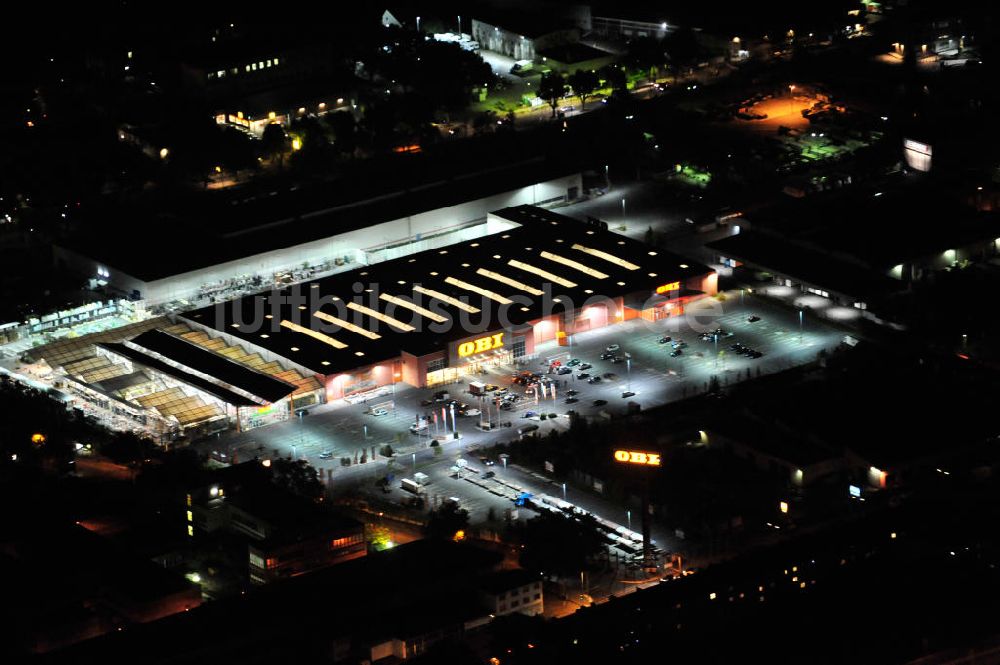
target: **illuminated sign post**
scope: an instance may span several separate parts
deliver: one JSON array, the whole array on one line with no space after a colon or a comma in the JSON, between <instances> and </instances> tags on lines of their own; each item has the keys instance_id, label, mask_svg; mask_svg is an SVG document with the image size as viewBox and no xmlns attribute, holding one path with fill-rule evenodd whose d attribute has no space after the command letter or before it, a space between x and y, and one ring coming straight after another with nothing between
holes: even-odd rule
<instances>
[{"instance_id":1,"label":"illuminated sign post","mask_svg":"<svg viewBox=\"0 0 1000 665\"><path fill-rule=\"evenodd\" d=\"M504 333L500 332L495 334L477 339L470 342L464 342L458 346L457 350L459 357L466 357L475 354L495 349L502 348L504 345L503 339Z\"/></svg>"},{"instance_id":2,"label":"illuminated sign post","mask_svg":"<svg viewBox=\"0 0 1000 665\"><path fill-rule=\"evenodd\" d=\"M647 570L655 567L656 563L653 557L651 542L651 509L649 498L648 478L647 474L641 474L643 479L640 483L641 491L642 509L641 513L642 517L643 559ZM615 461L620 464L644 467L662 467L662 458L660 453L622 449L616 449L613 453Z\"/></svg>"},{"instance_id":3,"label":"illuminated sign post","mask_svg":"<svg viewBox=\"0 0 1000 665\"><path fill-rule=\"evenodd\" d=\"M614 457L617 462L637 465L652 466L661 467L661 455L658 453L624 450L614 450Z\"/></svg>"}]
</instances>

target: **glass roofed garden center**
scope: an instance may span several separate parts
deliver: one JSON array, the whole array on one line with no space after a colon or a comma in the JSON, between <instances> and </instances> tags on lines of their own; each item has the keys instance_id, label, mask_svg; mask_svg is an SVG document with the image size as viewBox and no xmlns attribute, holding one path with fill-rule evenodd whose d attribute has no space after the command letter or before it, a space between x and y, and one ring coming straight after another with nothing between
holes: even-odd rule
<instances>
[{"instance_id":1,"label":"glass roofed garden center","mask_svg":"<svg viewBox=\"0 0 1000 665\"><path fill-rule=\"evenodd\" d=\"M251 349L267 360L318 378L324 387L323 400L369 398L397 382L419 387L458 381L486 366L509 364L535 356L536 345L555 340L562 344L570 335L640 317L651 321L682 313L686 302L716 293L716 274L709 268L611 232L603 224L586 223L533 206L519 206L490 213L504 230L487 236L272 291L268 291L180 314L179 319L219 344Z\"/></svg>"}]
</instances>

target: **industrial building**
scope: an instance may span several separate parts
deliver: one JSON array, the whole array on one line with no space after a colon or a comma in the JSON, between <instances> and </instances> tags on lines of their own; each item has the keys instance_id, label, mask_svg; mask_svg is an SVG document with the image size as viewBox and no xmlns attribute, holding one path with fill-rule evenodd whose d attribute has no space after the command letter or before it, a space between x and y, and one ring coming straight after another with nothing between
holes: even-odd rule
<instances>
[{"instance_id":1,"label":"industrial building","mask_svg":"<svg viewBox=\"0 0 1000 665\"><path fill-rule=\"evenodd\" d=\"M582 194L581 174L552 167L542 159L529 160L428 182L414 182L386 194L384 186L361 177L342 186L233 195L201 196L191 201L171 202L167 210L113 206L83 211L91 230L54 250L57 267L90 279L94 285L153 306L173 301L210 302L231 297L233 289L264 289L273 284L308 279L399 256L477 238L493 231L486 219L491 210L523 204L543 204L576 199ZM171 228L174 232L156 234L157 252L136 251L135 230L138 219L145 229Z\"/></svg>"},{"instance_id":2,"label":"industrial building","mask_svg":"<svg viewBox=\"0 0 1000 665\"><path fill-rule=\"evenodd\" d=\"M491 212L484 224L490 234L316 279L253 294L93 336L61 341L32 351L30 355L63 376L72 391L90 400L101 400L144 424L159 423L162 433L196 435L231 426L245 430L288 419L299 408L335 399L361 399L391 391L397 382L418 387L459 382L487 366L512 365L536 356L541 344L566 345L578 333L637 318L653 321L683 313L686 302L716 293L717 279L711 268L609 231L604 223L579 221L535 206L518 206Z\"/></svg>"}]
</instances>

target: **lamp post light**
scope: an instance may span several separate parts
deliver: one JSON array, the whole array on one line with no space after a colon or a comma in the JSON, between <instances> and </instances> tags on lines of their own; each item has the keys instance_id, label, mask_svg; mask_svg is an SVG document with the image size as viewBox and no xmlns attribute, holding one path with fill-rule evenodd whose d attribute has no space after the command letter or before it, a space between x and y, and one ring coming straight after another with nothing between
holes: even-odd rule
<instances>
[{"instance_id":1,"label":"lamp post light","mask_svg":"<svg viewBox=\"0 0 1000 665\"><path fill-rule=\"evenodd\" d=\"M627 512L628 528L630 532L632 529L631 514L631 510L627 510Z\"/></svg>"},{"instance_id":2,"label":"lamp post light","mask_svg":"<svg viewBox=\"0 0 1000 665\"><path fill-rule=\"evenodd\" d=\"M605 165L605 174L606 186L606 190L610 191L609 165Z\"/></svg>"},{"instance_id":3,"label":"lamp post light","mask_svg":"<svg viewBox=\"0 0 1000 665\"><path fill-rule=\"evenodd\" d=\"M566 483L562 483L562 488L563 498L564 502L566 499Z\"/></svg>"},{"instance_id":4,"label":"lamp post light","mask_svg":"<svg viewBox=\"0 0 1000 665\"><path fill-rule=\"evenodd\" d=\"M415 472L416 466L416 452L412 453L412 463L414 472Z\"/></svg>"},{"instance_id":5,"label":"lamp post light","mask_svg":"<svg viewBox=\"0 0 1000 665\"><path fill-rule=\"evenodd\" d=\"M803 310L798 310L800 329L799 339L800 345L802 341L803 329Z\"/></svg>"},{"instance_id":6,"label":"lamp post light","mask_svg":"<svg viewBox=\"0 0 1000 665\"><path fill-rule=\"evenodd\" d=\"M631 361L631 357L630 353L625 353L626 358L627 378L627 392L631 392L630 373Z\"/></svg>"},{"instance_id":7,"label":"lamp post light","mask_svg":"<svg viewBox=\"0 0 1000 665\"><path fill-rule=\"evenodd\" d=\"M626 202L625 197L622 197L621 201L622 213L622 220L623 226L625 225L626 215L625 210L625 206Z\"/></svg>"},{"instance_id":8,"label":"lamp post light","mask_svg":"<svg viewBox=\"0 0 1000 665\"><path fill-rule=\"evenodd\" d=\"M420 31L420 16L416 16L416 29L419 34Z\"/></svg>"}]
</instances>

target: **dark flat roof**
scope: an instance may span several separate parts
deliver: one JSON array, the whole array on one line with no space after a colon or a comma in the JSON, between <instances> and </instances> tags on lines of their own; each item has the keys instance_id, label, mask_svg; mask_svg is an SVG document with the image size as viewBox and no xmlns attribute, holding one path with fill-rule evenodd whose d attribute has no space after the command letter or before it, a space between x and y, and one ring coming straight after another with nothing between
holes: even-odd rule
<instances>
[{"instance_id":1,"label":"dark flat roof","mask_svg":"<svg viewBox=\"0 0 1000 665\"><path fill-rule=\"evenodd\" d=\"M750 231L743 232L708 244L709 247L723 255L767 271L786 276L823 289L850 296L867 297L883 295L906 288L903 283L873 271L860 264L839 259L812 249L791 243L772 236Z\"/></svg>"},{"instance_id":2,"label":"dark flat roof","mask_svg":"<svg viewBox=\"0 0 1000 665\"><path fill-rule=\"evenodd\" d=\"M489 136L467 140L471 145L448 144L434 147L434 154L398 155L358 162L336 180L306 185L284 181L273 181L222 191L200 192L186 196L150 195L137 204L107 199L80 208L80 233L60 245L144 281L153 281L369 227L373 225L462 203L578 172L557 158L543 156L520 137ZM156 250L136 248L139 238L155 238ZM371 246L394 238L371 237ZM489 153L492 161L484 165L482 155Z\"/></svg>"},{"instance_id":3,"label":"dark flat roof","mask_svg":"<svg viewBox=\"0 0 1000 665\"><path fill-rule=\"evenodd\" d=\"M491 213L520 226L474 240L371 265L275 291L264 292L180 314L183 318L241 339L327 376L399 357L401 351L420 356L446 348L450 342L504 329L503 320L515 328L548 315L630 294L645 293L651 297L657 286L713 272L706 266L602 228L533 206L518 206ZM424 308L420 313L398 304L400 298ZM465 303L461 307L434 294L438 293ZM501 299L483 296L475 288L487 290ZM392 316L401 327L379 317ZM586 250L605 252L604 258ZM315 337L316 330L329 339Z\"/></svg>"},{"instance_id":4,"label":"dark flat roof","mask_svg":"<svg viewBox=\"0 0 1000 665\"><path fill-rule=\"evenodd\" d=\"M291 384L255 370L199 346L160 330L153 329L146 332L131 340L131 343L160 355L182 366L215 378L268 402L275 402L292 393L296 387Z\"/></svg>"},{"instance_id":5,"label":"dark flat roof","mask_svg":"<svg viewBox=\"0 0 1000 665\"><path fill-rule=\"evenodd\" d=\"M910 181L896 179L875 189L837 190L799 199L788 198L775 205L747 216L754 230L766 231L788 241L816 248L827 253L853 257L877 270L888 270L897 264L954 249L975 242L1000 237L1000 214L977 211L962 200L969 192L955 192L949 185L929 179Z\"/></svg>"},{"instance_id":6,"label":"dark flat roof","mask_svg":"<svg viewBox=\"0 0 1000 665\"><path fill-rule=\"evenodd\" d=\"M572 44L560 45L545 49L539 52L539 55L549 58L561 63L569 65L605 57L613 57L613 54L598 49L581 43L574 43Z\"/></svg>"},{"instance_id":7,"label":"dark flat roof","mask_svg":"<svg viewBox=\"0 0 1000 665\"><path fill-rule=\"evenodd\" d=\"M134 363L162 373L215 396L229 404L237 406L261 406L239 394L211 382L201 377L182 370L159 359L119 343L99 343L98 346L129 359ZM97 386L108 392L114 391L106 387L106 382L100 382Z\"/></svg>"},{"instance_id":8,"label":"dark flat roof","mask_svg":"<svg viewBox=\"0 0 1000 665\"><path fill-rule=\"evenodd\" d=\"M534 582L541 582L543 578L539 574L530 572L523 569L512 569L499 571L486 575L480 579L478 586L484 590L495 594L518 588Z\"/></svg>"}]
</instances>

